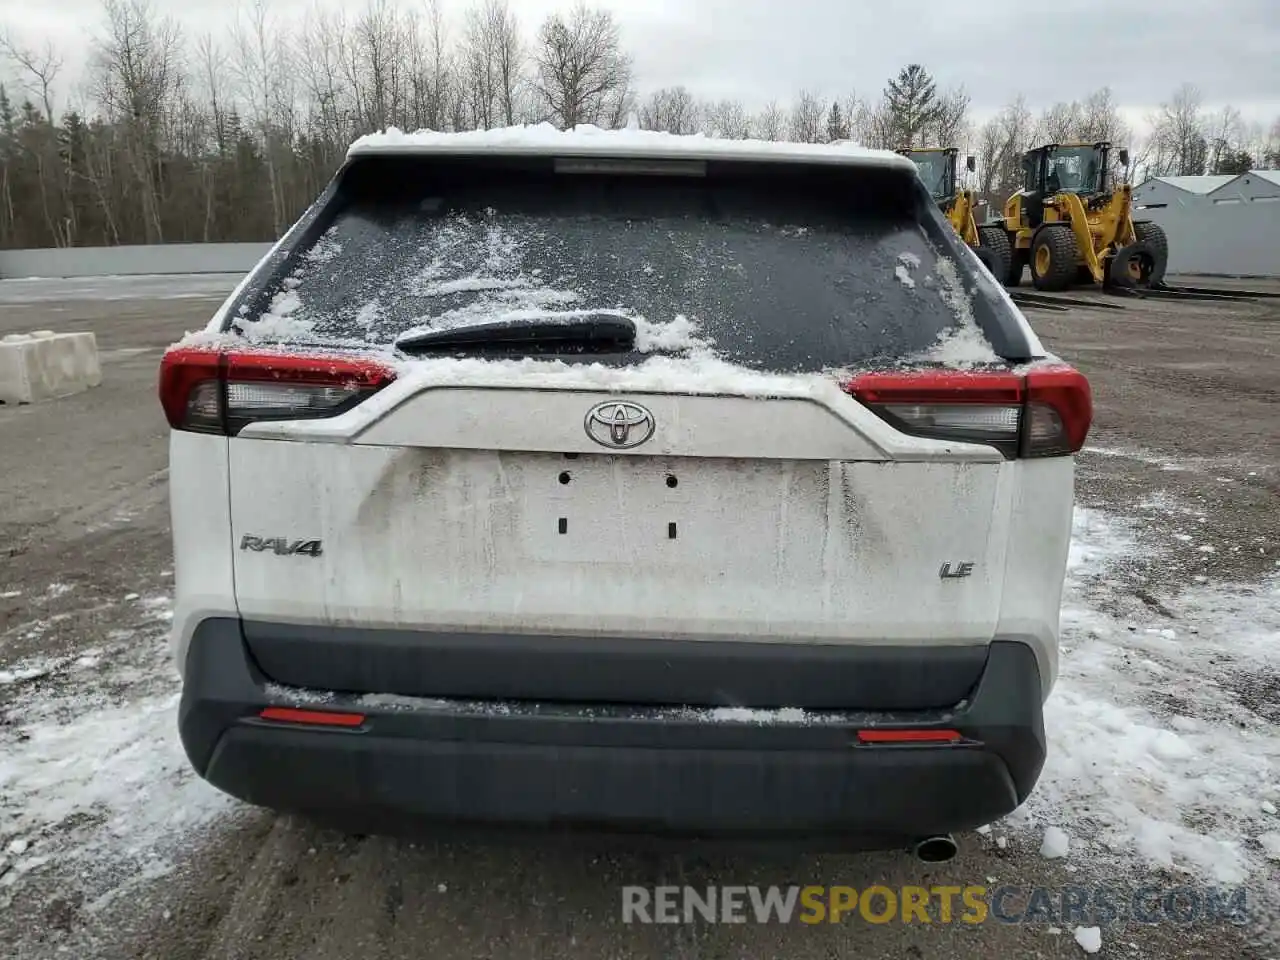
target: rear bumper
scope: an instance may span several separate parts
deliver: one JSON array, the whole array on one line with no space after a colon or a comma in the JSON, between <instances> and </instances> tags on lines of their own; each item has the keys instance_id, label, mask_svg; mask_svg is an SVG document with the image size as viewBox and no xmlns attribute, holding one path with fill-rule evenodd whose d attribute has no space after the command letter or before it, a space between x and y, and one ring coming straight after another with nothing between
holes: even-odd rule
<instances>
[{"instance_id":1,"label":"rear bumper","mask_svg":"<svg viewBox=\"0 0 1280 960\"><path fill-rule=\"evenodd\" d=\"M250 656L237 620L215 619L199 624L189 648L180 713L181 740L196 771L213 785L247 802L282 810L497 825L586 826L679 835L845 835L905 837L972 828L1012 811L1025 799L1039 775L1045 753L1039 675L1033 650L1019 642L992 643L983 674L969 697L953 710L905 712L810 712L802 722L759 722L670 707L477 702L332 695L322 701L269 683ZM325 729L261 720L258 713L269 704L361 713L365 721L355 728ZM856 731L874 727L933 727L960 731L964 740L948 745L860 745Z\"/></svg>"}]
</instances>

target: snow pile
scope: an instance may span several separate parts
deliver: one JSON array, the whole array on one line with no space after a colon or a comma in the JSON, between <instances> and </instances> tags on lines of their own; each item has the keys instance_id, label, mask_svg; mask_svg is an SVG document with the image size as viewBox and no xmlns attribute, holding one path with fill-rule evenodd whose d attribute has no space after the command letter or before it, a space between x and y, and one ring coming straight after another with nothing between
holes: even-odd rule
<instances>
[{"instance_id":1,"label":"snow pile","mask_svg":"<svg viewBox=\"0 0 1280 960\"><path fill-rule=\"evenodd\" d=\"M1073 932L1074 939L1084 952L1088 954L1095 954L1101 951L1102 939L1100 927L1076 927Z\"/></svg>"},{"instance_id":2,"label":"snow pile","mask_svg":"<svg viewBox=\"0 0 1280 960\"><path fill-rule=\"evenodd\" d=\"M895 276L899 282L909 289L915 289L916 283L910 272L919 268L921 262L918 256L909 252L905 252L899 255L898 262L895 267Z\"/></svg>"},{"instance_id":3,"label":"snow pile","mask_svg":"<svg viewBox=\"0 0 1280 960\"><path fill-rule=\"evenodd\" d=\"M697 324L682 314L665 323L651 322L642 317L632 318L636 326L636 350L644 354L658 351L670 353L689 352L709 353L713 342L700 336Z\"/></svg>"},{"instance_id":4,"label":"snow pile","mask_svg":"<svg viewBox=\"0 0 1280 960\"><path fill-rule=\"evenodd\" d=\"M865 148L848 142L817 144L713 138L701 134L685 135L635 129L607 130L587 124L563 131L548 123L454 133L444 133L426 130L410 134L395 128L358 138L349 149L348 156L413 152L449 153L502 152L572 156L666 157L691 159L740 156L834 164L854 164L898 168L915 174L915 164L892 151Z\"/></svg>"},{"instance_id":5,"label":"snow pile","mask_svg":"<svg viewBox=\"0 0 1280 960\"><path fill-rule=\"evenodd\" d=\"M1203 586L1161 602L1178 618L1174 626L1128 596L1114 576L1114 569L1138 550L1128 526L1091 510L1077 510L1062 617L1062 658L1060 679L1044 711L1050 743L1047 762L1038 789L1015 819L1068 822L1092 855L1137 856L1159 866L1183 869L1221 883L1240 883L1262 868L1269 834L1277 828L1262 807L1280 797L1280 732L1241 695L1237 678L1276 677L1280 672L1280 580L1258 586Z\"/></svg>"},{"instance_id":6,"label":"snow pile","mask_svg":"<svg viewBox=\"0 0 1280 960\"><path fill-rule=\"evenodd\" d=\"M1040 852L1041 856L1047 859L1057 859L1065 857L1069 851L1070 842L1068 834L1059 827L1049 827L1045 832Z\"/></svg>"}]
</instances>

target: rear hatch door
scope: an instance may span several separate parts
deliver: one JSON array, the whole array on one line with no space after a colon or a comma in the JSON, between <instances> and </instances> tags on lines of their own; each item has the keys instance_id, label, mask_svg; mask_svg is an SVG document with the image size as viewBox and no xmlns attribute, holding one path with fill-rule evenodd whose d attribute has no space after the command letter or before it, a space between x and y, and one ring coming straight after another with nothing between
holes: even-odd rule
<instances>
[{"instance_id":1,"label":"rear hatch door","mask_svg":"<svg viewBox=\"0 0 1280 960\"><path fill-rule=\"evenodd\" d=\"M855 371L955 359L998 363L979 326L959 268L923 221L910 170L812 168L714 161L669 175L560 168L552 159L472 158L466 162L377 157L348 170L340 202L320 238L290 265L265 309L239 322L247 342L299 358L351 348L388 358L394 381L337 417L249 421L229 442L237 595L250 643L270 674L378 692L644 702L936 706L960 700L979 673L1000 607L1010 461L992 445L909 436L856 401L843 386ZM421 345L421 333L571 322L622 317L636 330L632 340ZM831 655L857 647L869 653L858 671L818 684ZM810 685L774 682L791 658L806 661ZM914 678L876 651L915 649ZM345 643L316 639L361 636L363 660Z\"/></svg>"}]
</instances>

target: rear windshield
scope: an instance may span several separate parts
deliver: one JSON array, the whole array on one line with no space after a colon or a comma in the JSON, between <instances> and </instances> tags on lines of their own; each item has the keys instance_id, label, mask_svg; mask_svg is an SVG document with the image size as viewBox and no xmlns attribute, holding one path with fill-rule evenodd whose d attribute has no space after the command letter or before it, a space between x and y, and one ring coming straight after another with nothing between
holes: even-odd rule
<instances>
[{"instance_id":1,"label":"rear windshield","mask_svg":"<svg viewBox=\"0 0 1280 960\"><path fill-rule=\"evenodd\" d=\"M638 321L640 351L659 352L710 349L722 358L755 369L794 372L835 368L925 352L947 338L969 315L967 302L946 288L956 271L950 259L942 264L921 223L911 179L898 171L711 163L679 176L566 171L547 159L426 162L409 158L371 158L348 168L331 213L259 312L240 326L271 338L388 346L405 333L489 323L621 314Z\"/></svg>"}]
</instances>

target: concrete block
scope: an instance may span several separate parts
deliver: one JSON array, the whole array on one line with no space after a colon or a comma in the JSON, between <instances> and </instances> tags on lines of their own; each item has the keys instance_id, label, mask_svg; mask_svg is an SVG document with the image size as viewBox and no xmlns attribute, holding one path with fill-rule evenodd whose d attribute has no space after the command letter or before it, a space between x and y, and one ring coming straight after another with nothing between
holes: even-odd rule
<instances>
[{"instance_id":1,"label":"concrete block","mask_svg":"<svg viewBox=\"0 0 1280 960\"><path fill-rule=\"evenodd\" d=\"M0 403L28 403L40 400L73 395L100 384L102 376L95 335L90 332L62 333L43 330L25 334L12 334L0 338Z\"/></svg>"}]
</instances>

